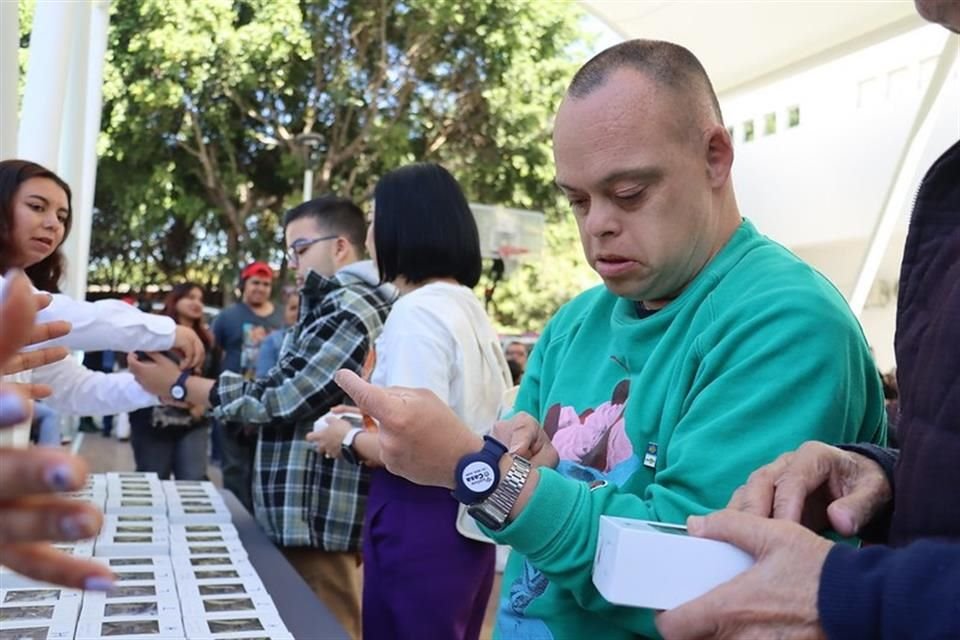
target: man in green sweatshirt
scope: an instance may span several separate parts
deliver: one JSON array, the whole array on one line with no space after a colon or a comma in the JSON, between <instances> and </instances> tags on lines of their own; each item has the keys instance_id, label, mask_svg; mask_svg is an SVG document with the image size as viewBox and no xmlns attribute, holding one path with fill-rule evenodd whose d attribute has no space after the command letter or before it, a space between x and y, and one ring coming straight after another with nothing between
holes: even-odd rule
<instances>
[{"instance_id":1,"label":"man in green sweatshirt","mask_svg":"<svg viewBox=\"0 0 960 640\"><path fill-rule=\"evenodd\" d=\"M862 332L841 295L823 277L740 216L731 179L733 148L708 77L695 57L685 48L665 42L629 41L598 54L576 74L556 117L554 135L557 183L571 204L587 259L605 282L562 307L549 323L530 358L511 421L498 425L494 434L511 449L506 455L464 428L433 396L417 390L378 390L345 373L337 380L365 411L380 419L382 456L390 471L419 483L450 487L497 540L514 548L505 576L496 632L502 638L630 638L655 635L652 611L613 606L600 596L591 580L600 514L676 523L722 507L753 469L810 439L832 442L884 441L885 423L881 385ZM491 462L492 487L485 488L477 469Z\"/></svg>"}]
</instances>

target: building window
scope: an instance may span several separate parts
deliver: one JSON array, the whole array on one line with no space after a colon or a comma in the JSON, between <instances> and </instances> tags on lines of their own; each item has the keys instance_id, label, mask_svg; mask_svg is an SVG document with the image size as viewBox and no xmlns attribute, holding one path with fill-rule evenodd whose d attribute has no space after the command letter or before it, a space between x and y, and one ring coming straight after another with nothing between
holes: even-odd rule
<instances>
[{"instance_id":1,"label":"building window","mask_svg":"<svg viewBox=\"0 0 960 640\"><path fill-rule=\"evenodd\" d=\"M777 118L775 112L771 112L764 116L764 135L767 136L775 134L777 129Z\"/></svg>"},{"instance_id":2,"label":"building window","mask_svg":"<svg viewBox=\"0 0 960 640\"><path fill-rule=\"evenodd\" d=\"M788 108L787 115L787 128L793 128L799 126L800 122L800 108L797 104Z\"/></svg>"},{"instance_id":3,"label":"building window","mask_svg":"<svg viewBox=\"0 0 960 640\"><path fill-rule=\"evenodd\" d=\"M754 140L754 124L753 120L748 120L743 123L743 138L744 142L748 142Z\"/></svg>"}]
</instances>

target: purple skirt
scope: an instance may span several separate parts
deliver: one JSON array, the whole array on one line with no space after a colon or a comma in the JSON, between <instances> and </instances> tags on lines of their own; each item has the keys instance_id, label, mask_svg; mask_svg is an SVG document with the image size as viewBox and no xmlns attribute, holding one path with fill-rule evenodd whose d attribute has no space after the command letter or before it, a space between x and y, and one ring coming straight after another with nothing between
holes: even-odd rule
<instances>
[{"instance_id":1,"label":"purple skirt","mask_svg":"<svg viewBox=\"0 0 960 640\"><path fill-rule=\"evenodd\" d=\"M495 561L495 546L475 541L460 536L455 527L458 505L446 489L413 484L382 469L375 469L372 474L363 533L363 558L364 576L362 609L363 635L366 640L391 639L425 639L473 640L479 637L492 586Z\"/></svg>"}]
</instances>

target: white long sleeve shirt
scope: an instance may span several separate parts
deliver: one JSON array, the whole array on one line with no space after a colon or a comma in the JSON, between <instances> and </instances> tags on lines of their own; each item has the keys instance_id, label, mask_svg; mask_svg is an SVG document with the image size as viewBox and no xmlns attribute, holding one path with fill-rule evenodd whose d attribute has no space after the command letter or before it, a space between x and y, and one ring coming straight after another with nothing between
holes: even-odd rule
<instances>
[{"instance_id":1,"label":"white long sleeve shirt","mask_svg":"<svg viewBox=\"0 0 960 640\"><path fill-rule=\"evenodd\" d=\"M157 351L169 349L173 344L176 325L171 318L144 313L132 306L116 300L93 302L78 301L61 294L53 294L53 302L38 313L38 322L65 320L72 324L72 331L65 336L32 347L64 346L77 350ZM80 415L110 415L158 404L158 398L144 390L129 373L105 373L92 371L82 366L71 356L63 360L31 370L3 377L4 382L30 382L50 385L54 393L44 401L59 412ZM6 282L0 275L0 297Z\"/></svg>"}]
</instances>

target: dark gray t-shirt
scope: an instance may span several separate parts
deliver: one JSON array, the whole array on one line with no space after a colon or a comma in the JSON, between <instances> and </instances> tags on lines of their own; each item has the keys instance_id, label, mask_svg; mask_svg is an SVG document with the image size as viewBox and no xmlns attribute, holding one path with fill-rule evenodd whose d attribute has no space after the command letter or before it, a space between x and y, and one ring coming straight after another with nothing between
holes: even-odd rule
<instances>
[{"instance_id":1,"label":"dark gray t-shirt","mask_svg":"<svg viewBox=\"0 0 960 640\"><path fill-rule=\"evenodd\" d=\"M223 310L214 320L212 330L217 344L223 351L222 369L239 373L249 379L254 379L260 343L271 332L283 326L283 309L276 305L274 311L270 316L259 316L245 303L239 302Z\"/></svg>"}]
</instances>

